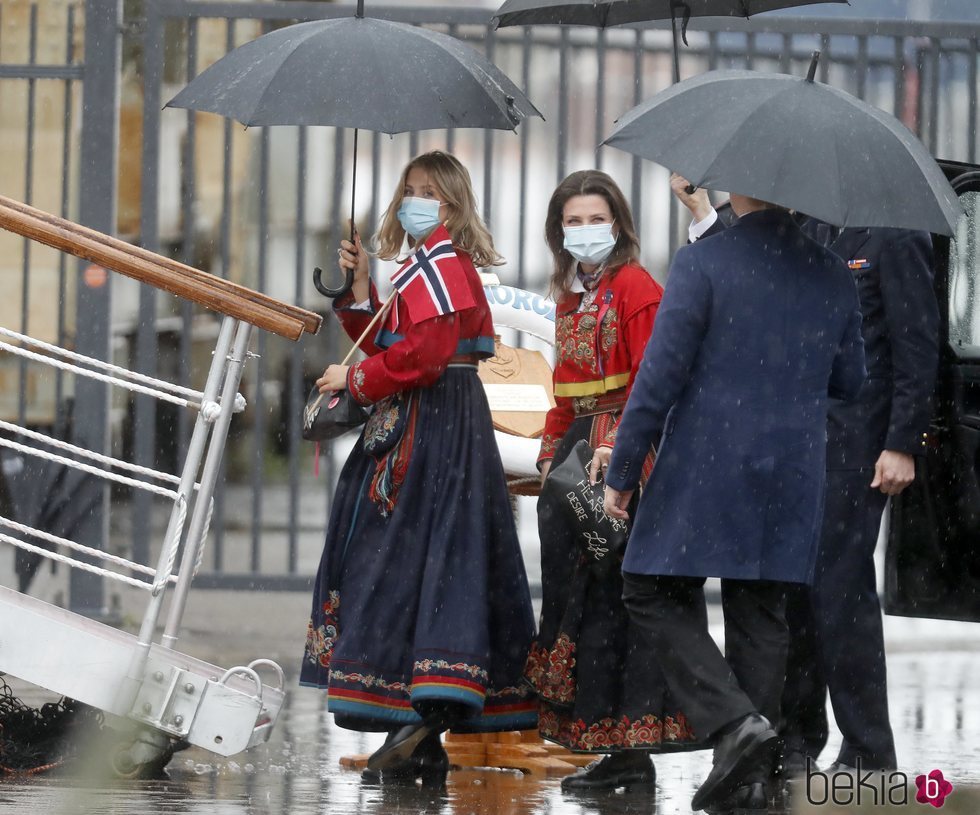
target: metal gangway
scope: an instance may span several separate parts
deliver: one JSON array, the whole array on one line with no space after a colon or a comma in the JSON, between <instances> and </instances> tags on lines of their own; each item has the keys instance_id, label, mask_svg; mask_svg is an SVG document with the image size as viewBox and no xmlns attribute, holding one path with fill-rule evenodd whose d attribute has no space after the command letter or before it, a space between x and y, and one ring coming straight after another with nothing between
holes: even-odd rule
<instances>
[{"instance_id":1,"label":"metal gangway","mask_svg":"<svg viewBox=\"0 0 980 815\"><path fill-rule=\"evenodd\" d=\"M172 506L159 559L153 568L0 516L0 542L147 592L148 601L136 636L0 585L0 671L105 712L109 725L127 735L113 749L110 766L118 775L131 776L167 760L177 746L195 745L226 757L268 740L284 701L284 671L268 658L224 669L175 650L191 582L202 560L213 506L213 497L232 416L246 407L238 390L253 330L259 327L294 341L321 328L320 316L0 195L0 227L180 296L223 315L211 365L201 392L143 375L0 327L0 351L193 410L197 415L180 475L160 472L77 446L5 421L0 422L0 446L166 498Z\"/></svg>"}]
</instances>

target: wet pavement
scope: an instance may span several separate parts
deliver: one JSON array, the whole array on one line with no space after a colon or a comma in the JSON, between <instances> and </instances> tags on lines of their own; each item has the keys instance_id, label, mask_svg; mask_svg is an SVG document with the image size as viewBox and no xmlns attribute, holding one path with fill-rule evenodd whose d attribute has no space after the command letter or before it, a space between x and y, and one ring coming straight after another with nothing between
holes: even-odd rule
<instances>
[{"instance_id":1,"label":"wet pavement","mask_svg":"<svg viewBox=\"0 0 980 815\"><path fill-rule=\"evenodd\" d=\"M269 743L227 760L194 748L175 755L164 779L149 781L96 781L50 775L0 781L0 811L6 815L119 815L181 813L216 815L301 815L425 813L444 815L595 815L630 813L665 815L690 812L689 799L711 765L709 753L680 754L655 758L658 776L656 795L620 792L577 798L561 794L558 778L529 777L512 770L460 770L451 772L444 790L363 784L357 771L341 769L340 757L373 751L382 736L345 731L334 726L318 692L296 687L293 677L284 712ZM980 812L980 645L977 625L886 617L889 658L890 701L900 760L909 776L939 768L955 787L944 812ZM790 811L813 813L892 811L881 807L859 809L808 806L803 801ZM839 742L835 738L822 756L825 764L833 760ZM30 702L42 700L40 692L18 687ZM928 812L910 796L907 811Z\"/></svg>"}]
</instances>

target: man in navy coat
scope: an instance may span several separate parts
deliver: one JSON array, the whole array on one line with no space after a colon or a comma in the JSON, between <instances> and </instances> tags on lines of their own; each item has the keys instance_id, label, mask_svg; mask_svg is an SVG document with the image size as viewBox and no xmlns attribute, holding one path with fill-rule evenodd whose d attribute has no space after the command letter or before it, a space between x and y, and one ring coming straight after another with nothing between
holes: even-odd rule
<instances>
[{"instance_id":1,"label":"man in navy coat","mask_svg":"<svg viewBox=\"0 0 980 815\"><path fill-rule=\"evenodd\" d=\"M780 734L784 741L783 771L789 776L804 772L823 750L828 738L826 700L828 689L843 743L831 771L853 768L892 769L897 763L888 710L885 654L874 558L882 515L888 496L900 493L915 477L915 457L923 453L938 365L938 307L933 288L932 240L927 232L880 228L837 228L812 218L799 217L802 230L846 261L857 285L863 316L862 330L869 376L857 399L847 402L832 400L828 414L827 484L823 527L813 585L790 593L787 610L791 638L781 710ZM723 231L725 216L714 212L705 193L686 194L686 180L676 175L671 181L674 192L695 217L690 229L691 240Z\"/></svg>"},{"instance_id":2,"label":"man in navy coat","mask_svg":"<svg viewBox=\"0 0 980 815\"><path fill-rule=\"evenodd\" d=\"M700 738L715 742L714 767L691 801L694 810L725 803L734 794L738 807L765 797L764 776L777 737L769 722L777 717L788 645L785 607L787 586L812 581L823 508L827 395L853 399L865 378L860 306L851 273L837 256L803 234L787 211L735 193L731 202L739 222L714 238L680 249L674 258L657 320L621 424L606 476L606 510L621 518L639 482L644 457L660 439L656 464L639 504L623 565L625 604L659 658L670 689ZM703 584L708 576L721 577L726 630L726 658L708 633Z\"/></svg>"}]
</instances>

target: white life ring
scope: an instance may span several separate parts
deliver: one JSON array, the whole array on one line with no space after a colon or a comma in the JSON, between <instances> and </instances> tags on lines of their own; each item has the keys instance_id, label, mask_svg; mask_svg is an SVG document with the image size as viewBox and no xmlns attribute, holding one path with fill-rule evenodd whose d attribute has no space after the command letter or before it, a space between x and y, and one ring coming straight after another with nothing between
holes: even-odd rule
<instances>
[{"instance_id":1,"label":"white life ring","mask_svg":"<svg viewBox=\"0 0 980 815\"><path fill-rule=\"evenodd\" d=\"M553 345L555 341L555 302L538 294L496 283L484 286L494 325L513 329L527 333ZM509 476L536 477L538 473L536 463L541 443L539 439L529 439L495 430L495 436L505 471Z\"/></svg>"}]
</instances>

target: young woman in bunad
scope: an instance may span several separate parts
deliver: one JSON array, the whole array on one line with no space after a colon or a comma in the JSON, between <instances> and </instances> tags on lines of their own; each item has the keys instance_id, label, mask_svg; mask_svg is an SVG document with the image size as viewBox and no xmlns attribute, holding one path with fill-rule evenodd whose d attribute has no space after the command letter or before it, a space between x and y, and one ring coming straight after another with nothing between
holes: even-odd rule
<instances>
[{"instance_id":1,"label":"young woman in bunad","mask_svg":"<svg viewBox=\"0 0 980 815\"><path fill-rule=\"evenodd\" d=\"M543 497L538 504L543 592L540 632L528 658L527 675L540 696L539 731L544 738L578 752L608 755L562 781L564 790L610 789L623 786L652 788L656 774L648 753L692 749L696 740L683 714L668 699L655 655L633 649L630 621L622 602L621 554L611 564L588 557L558 507ZM538 462L543 484L551 468L563 462L577 442L586 438L594 451L591 471L600 478L614 442L618 424L654 323L663 289L638 262L639 245L628 203L614 181L604 173L590 169L571 174L554 191L547 210L545 236L555 264L550 288L557 303L554 384L556 406L548 413Z\"/></svg>"},{"instance_id":2,"label":"young woman in bunad","mask_svg":"<svg viewBox=\"0 0 980 815\"><path fill-rule=\"evenodd\" d=\"M370 759L365 779L444 781L449 764L439 737L443 730L488 731L522 729L536 726L536 704L521 676L533 632L533 616L527 580L487 400L477 374L477 361L494 355L494 333L489 309L476 268L500 262L490 235L478 215L468 173L455 157L438 151L415 157L406 167L375 239L379 258L405 262L391 279L398 295L376 334L361 347L369 357L351 366L330 365L317 383L322 393L348 388L357 402L374 408L339 477L316 583L300 684L327 689L328 706L339 726L360 731L388 731L388 740ZM367 253L358 237L339 248L341 270L355 270L353 290L333 305L348 335L358 338L382 305L369 273Z\"/></svg>"}]
</instances>

